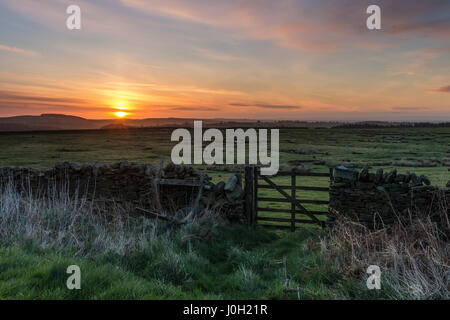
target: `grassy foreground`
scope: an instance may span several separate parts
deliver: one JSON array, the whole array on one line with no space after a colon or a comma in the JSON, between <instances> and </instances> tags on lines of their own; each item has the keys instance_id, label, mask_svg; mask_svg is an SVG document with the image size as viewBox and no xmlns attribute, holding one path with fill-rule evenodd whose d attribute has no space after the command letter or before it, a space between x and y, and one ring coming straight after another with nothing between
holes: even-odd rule
<instances>
[{"instance_id":1,"label":"grassy foreground","mask_svg":"<svg viewBox=\"0 0 450 320\"><path fill-rule=\"evenodd\" d=\"M134 214L126 208L97 208L87 201L70 199L64 192L55 192L48 196L40 197L17 193L11 186L0 191L0 299L316 299L368 299L449 298L448 269L449 246L434 225L425 219L396 230L382 230L371 233L353 224L341 224L328 231L306 226L294 233L275 232L260 228L231 225L212 212L206 211L178 227ZM367 290L365 269L373 263L383 269L382 290ZM81 268L81 290L70 290L65 286L69 276L66 271L72 264Z\"/></svg>"},{"instance_id":2,"label":"grassy foreground","mask_svg":"<svg viewBox=\"0 0 450 320\"><path fill-rule=\"evenodd\" d=\"M194 230L178 230L171 239L161 234L162 239L141 250L127 252L123 255L112 252L99 253L93 256L82 255L72 250L55 247L45 249L29 241L20 246L16 245L3 246L0 250L0 299L299 299L318 299L387 298L386 292L369 291L365 286L365 281L344 277L333 264L320 254L320 250L311 250L306 244L306 239L311 242L311 233L306 229L301 232L280 235L264 230L252 230L241 227L226 229L221 227L211 229L211 239L206 240L192 238L187 240L186 236ZM68 290L66 286L67 277L66 270L68 266L76 264L81 268L81 290Z\"/></svg>"},{"instance_id":3,"label":"grassy foreground","mask_svg":"<svg viewBox=\"0 0 450 320\"><path fill-rule=\"evenodd\" d=\"M35 195L30 192L18 193L11 184L0 190L0 299L320 299L446 299L450 298L448 265L450 250L448 239L450 225L441 230L426 217L373 232L353 223L339 222L333 229L325 231L312 227L303 227L293 234L229 224L214 212L206 210L201 214L189 217L183 225L175 226L134 213L134 209L120 206L99 207L83 198L74 198L58 188L46 195ZM382 269L381 290L368 290L366 269L370 265L377 265ZM81 290L70 290L65 286L68 278L67 268L75 264L81 268ZM448 212L448 203L442 202L443 216Z\"/></svg>"},{"instance_id":4,"label":"grassy foreground","mask_svg":"<svg viewBox=\"0 0 450 320\"><path fill-rule=\"evenodd\" d=\"M341 299L386 296L386 291L367 291L365 281L357 277L347 277L320 244L325 234L315 228L304 228L295 233L279 233L263 229L229 225L213 212L207 211L178 228L140 215L134 215L126 207L98 208L83 199L77 200L58 190L48 196L39 197L17 192L11 185L0 191L0 299L299 299ZM69 276L66 272L69 265L78 265L81 270L81 290L68 290L65 284Z\"/></svg>"}]
</instances>

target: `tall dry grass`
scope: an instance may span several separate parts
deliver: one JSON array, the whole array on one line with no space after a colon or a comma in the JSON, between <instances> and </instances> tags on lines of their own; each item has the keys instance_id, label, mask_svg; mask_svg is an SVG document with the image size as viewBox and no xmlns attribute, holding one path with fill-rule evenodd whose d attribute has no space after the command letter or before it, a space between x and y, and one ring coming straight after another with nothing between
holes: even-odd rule
<instances>
[{"instance_id":1,"label":"tall dry grass","mask_svg":"<svg viewBox=\"0 0 450 320\"><path fill-rule=\"evenodd\" d=\"M157 219L136 213L134 207L112 202L105 203L94 199L88 200L87 195L79 194L76 189L70 193L66 184L62 184L51 186L45 192L35 193L31 187L20 188L20 193L11 181L0 188L0 245L15 245L20 246L31 245L43 248L61 248L75 250L78 254L85 255L112 252L121 255L134 251L147 249L158 242L170 242L170 226ZM187 237L192 236L190 226L213 220L215 213L205 211L202 215L191 218L183 228L181 236ZM217 223L222 222L217 218Z\"/></svg>"},{"instance_id":2,"label":"tall dry grass","mask_svg":"<svg viewBox=\"0 0 450 320\"><path fill-rule=\"evenodd\" d=\"M439 224L432 220L429 212L415 215L409 215L407 219L399 220L392 225L376 231L370 230L363 225L342 217L338 218L335 225L323 246L329 259L334 259L344 273L354 276L362 276L367 279L365 271L369 265L376 265L380 267L385 284L389 286L392 298L419 299L450 299L449 281L450 275L450 254L448 214L449 205L446 198L441 196L439 206L441 220Z\"/></svg>"}]
</instances>

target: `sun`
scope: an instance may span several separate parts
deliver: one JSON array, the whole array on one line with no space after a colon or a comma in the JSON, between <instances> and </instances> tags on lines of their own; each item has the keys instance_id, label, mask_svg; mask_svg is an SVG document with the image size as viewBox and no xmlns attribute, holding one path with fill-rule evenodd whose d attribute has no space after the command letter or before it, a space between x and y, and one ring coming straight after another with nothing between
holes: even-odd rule
<instances>
[{"instance_id":1,"label":"sun","mask_svg":"<svg viewBox=\"0 0 450 320\"><path fill-rule=\"evenodd\" d=\"M114 115L119 118L123 118L129 114L127 112L123 112L121 111L119 112L115 112Z\"/></svg>"}]
</instances>

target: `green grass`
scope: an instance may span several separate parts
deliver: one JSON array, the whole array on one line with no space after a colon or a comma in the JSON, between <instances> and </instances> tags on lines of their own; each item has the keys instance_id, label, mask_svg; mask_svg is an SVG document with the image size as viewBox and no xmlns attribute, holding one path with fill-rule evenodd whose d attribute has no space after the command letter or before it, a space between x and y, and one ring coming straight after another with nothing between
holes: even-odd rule
<instances>
[{"instance_id":1,"label":"green grass","mask_svg":"<svg viewBox=\"0 0 450 320\"><path fill-rule=\"evenodd\" d=\"M218 228L213 230L214 236L207 241L191 239L185 242L176 232L167 247L168 242L161 242L138 252L129 252L123 256L111 253L100 254L89 257L77 255L66 249L45 249L32 245L19 247L9 246L0 248L0 299L298 299L298 287L301 299L324 299L383 298L385 293L366 290L364 279L345 278L331 262L326 260L318 250L313 250L304 245L307 239L317 239L318 233L305 228L296 233L280 234L260 229L248 229L240 227L231 229ZM81 290L70 290L66 289L67 267L75 264L81 268Z\"/></svg>"},{"instance_id":2,"label":"green grass","mask_svg":"<svg viewBox=\"0 0 450 320\"><path fill-rule=\"evenodd\" d=\"M370 165L376 162L384 162L393 163L402 159L450 159L450 128L386 128L376 129L280 129L280 149L300 149L317 151L322 154L296 154L280 152L280 164L289 165L291 161L312 160L324 160L327 166L306 163L313 170L319 172L327 172L329 166L350 162L362 165ZM0 156L0 166L52 167L55 162L67 161L82 162L104 162L131 161L158 165L160 159L164 159L166 164L169 160L172 147L177 143L169 141L172 129L151 128L151 129L106 131L54 132L28 133L0 133L0 145L2 149ZM428 175L434 184L445 185L450 177L448 170L449 165L440 165L433 167L416 168L412 167L400 167L400 171L409 170ZM212 175L219 178L227 177L227 173L216 172ZM394 163L382 166L387 169L394 167ZM373 170L381 167L373 164Z\"/></svg>"}]
</instances>

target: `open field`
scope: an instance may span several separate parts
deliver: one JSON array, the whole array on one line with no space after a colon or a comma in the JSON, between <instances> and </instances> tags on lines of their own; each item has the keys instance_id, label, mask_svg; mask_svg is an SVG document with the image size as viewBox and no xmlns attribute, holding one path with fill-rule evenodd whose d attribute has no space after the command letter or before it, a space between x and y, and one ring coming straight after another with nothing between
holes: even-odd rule
<instances>
[{"instance_id":1,"label":"open field","mask_svg":"<svg viewBox=\"0 0 450 320\"><path fill-rule=\"evenodd\" d=\"M450 177L450 128L406 128L354 129L295 129L280 129L280 164L290 166L305 165L315 172L328 172L330 166L341 164L351 167L369 166L372 170L398 168L399 172L407 170L428 176L435 185L445 186ZM170 160L171 149L176 143L170 141L170 134L175 129L163 128L145 129L77 131L65 132L45 132L0 134L0 166L51 167L55 162L72 161L81 163L88 162L114 162L123 161L149 163L158 166L161 158L167 164ZM329 183L328 178L297 177L297 185L321 187L327 187ZM297 191L297 199L328 200L328 192ZM231 172L207 171L214 181L226 180L231 174ZM289 203L275 203L267 202L263 205L273 208L288 209ZM326 205L304 204L307 209L317 211L326 211ZM260 192L262 197L281 197L276 191L268 189ZM281 185L289 185L290 177L279 177L274 180ZM261 216L288 217L289 213L261 213ZM299 219L306 218L299 214Z\"/></svg>"},{"instance_id":2,"label":"open field","mask_svg":"<svg viewBox=\"0 0 450 320\"><path fill-rule=\"evenodd\" d=\"M405 170L415 171L429 176L433 183L442 185L446 183L450 176L450 128L385 128L381 129L281 129L280 134L280 165L296 165L303 162L314 171L327 172L327 167L339 164L360 167L367 165L375 169L381 167L388 169L396 166L400 171ZM43 132L21 133L0 133L0 166L51 167L56 162L68 161L81 162L111 162L124 161L159 164L159 158L170 162L170 151L176 143L170 141L170 135L173 129L163 128L146 129ZM308 161L316 161L316 164ZM322 165L317 161L323 161Z\"/></svg>"}]
</instances>

